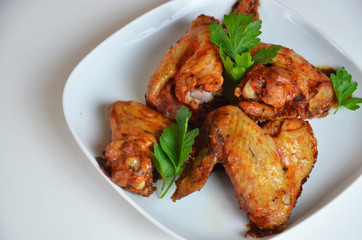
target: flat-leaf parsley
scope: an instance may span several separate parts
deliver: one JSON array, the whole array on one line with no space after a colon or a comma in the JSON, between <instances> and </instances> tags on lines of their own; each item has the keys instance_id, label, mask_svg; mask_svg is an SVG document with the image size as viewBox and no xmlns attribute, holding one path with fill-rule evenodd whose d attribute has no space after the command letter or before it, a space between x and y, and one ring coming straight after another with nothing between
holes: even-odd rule
<instances>
[{"instance_id":1,"label":"flat-leaf parsley","mask_svg":"<svg viewBox=\"0 0 362 240\"><path fill-rule=\"evenodd\" d=\"M266 64L271 63L270 59L274 58L278 53L278 51L283 47L279 45L273 45L267 49L264 47L259 50L254 56L251 56L250 49L256 46L261 41L258 37L261 33L260 29L262 21L260 20L253 21L254 14L249 14L249 15L238 13L230 13L230 15L225 15L223 22L227 30L228 34L224 31L223 27L214 22L210 23L209 27L210 31L210 39L220 50L220 55L227 75L236 83L240 81L254 64Z\"/></svg>"},{"instance_id":2,"label":"flat-leaf parsley","mask_svg":"<svg viewBox=\"0 0 362 240\"><path fill-rule=\"evenodd\" d=\"M191 112L184 106L182 106L179 111L176 117L176 124L172 124L169 128L165 128L159 140L159 144L157 143L154 144L154 152L151 152L152 160L155 167L163 179L163 183L160 194L162 199L166 194L172 185L176 178L183 170L182 166L185 160L189 155L195 138L198 134L199 130L196 128L187 133L188 123L191 116ZM166 190L163 192L166 183L169 184ZM171 183L167 180L172 177Z\"/></svg>"},{"instance_id":3,"label":"flat-leaf parsley","mask_svg":"<svg viewBox=\"0 0 362 240\"><path fill-rule=\"evenodd\" d=\"M358 83L352 81L352 77L343 66L342 68L337 71L335 75L332 73L330 77L338 103L337 109L335 110L334 114L337 114L336 113L341 106L345 106L347 108L351 110L355 110L361 107L358 104L362 103L362 98L357 98L351 97L354 91L357 89Z\"/></svg>"}]
</instances>

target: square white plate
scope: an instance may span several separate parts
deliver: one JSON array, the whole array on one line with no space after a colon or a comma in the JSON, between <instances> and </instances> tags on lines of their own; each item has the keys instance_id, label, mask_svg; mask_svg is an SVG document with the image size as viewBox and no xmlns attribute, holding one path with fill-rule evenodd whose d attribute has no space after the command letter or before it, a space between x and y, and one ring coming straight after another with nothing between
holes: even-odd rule
<instances>
[{"instance_id":1,"label":"square white plate","mask_svg":"<svg viewBox=\"0 0 362 240\"><path fill-rule=\"evenodd\" d=\"M107 107L116 100L133 100L144 103L144 97L149 80L161 60L171 45L184 35L192 21L200 14L212 15L222 20L224 14L228 14L235 0L177 0L168 2L140 17L118 31L102 43L80 62L68 79L63 94L63 107L66 120L74 137L91 162L120 195L152 222L177 239L240 239L247 230L248 219L243 211L239 209L231 183L224 172L214 172L203 189L175 203L167 197L159 199L157 192L148 199L126 191L113 183L104 175L95 158L101 155L110 140L110 132L107 116ZM310 121L317 139L319 153L317 162L292 213L287 230L300 223L330 202L360 176L362 168L361 127L362 109L354 112L341 108L336 115L331 114L325 118ZM294 12L274 0L261 0L260 17L263 22L261 40L265 42L280 44L293 49L315 65L327 65L337 68L344 66L353 76L355 82L362 78L362 73L346 56L317 29ZM354 95L362 97L362 92L359 88Z\"/></svg>"}]
</instances>

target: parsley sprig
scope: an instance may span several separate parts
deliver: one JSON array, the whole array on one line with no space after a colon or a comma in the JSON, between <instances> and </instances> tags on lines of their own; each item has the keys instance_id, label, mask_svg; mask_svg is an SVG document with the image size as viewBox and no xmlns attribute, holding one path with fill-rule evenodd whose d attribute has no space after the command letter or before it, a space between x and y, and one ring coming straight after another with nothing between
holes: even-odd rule
<instances>
[{"instance_id":1,"label":"parsley sprig","mask_svg":"<svg viewBox=\"0 0 362 240\"><path fill-rule=\"evenodd\" d=\"M210 39L220 50L220 55L227 75L237 83L243 78L253 65L258 64L267 64L272 62L270 59L274 58L278 53L278 51L283 47L279 45L273 45L267 49L264 47L259 50L254 56L251 56L250 49L256 46L261 41L258 37L261 33L260 29L262 21L260 20L253 21L254 14L249 14L249 15L238 13L230 13L230 15L225 15L223 22L227 30L228 34L224 31L223 27L214 22L210 23L209 27L210 31Z\"/></svg>"},{"instance_id":2,"label":"parsley sprig","mask_svg":"<svg viewBox=\"0 0 362 240\"><path fill-rule=\"evenodd\" d=\"M362 103L362 98L357 98L351 97L354 91L357 89L358 83L352 81L352 77L343 66L342 68L337 71L335 75L332 73L330 77L338 103L338 105L334 113L335 115L341 106L343 106L351 110L355 110L360 108L358 104Z\"/></svg>"},{"instance_id":3,"label":"parsley sprig","mask_svg":"<svg viewBox=\"0 0 362 240\"><path fill-rule=\"evenodd\" d=\"M154 166L161 176L163 180L163 182L160 194L162 199L166 194L174 182L176 178L183 170L182 166L185 160L189 155L195 138L198 134L199 130L197 128L187 132L188 122L191 116L191 112L184 106L182 106L179 111L176 117L176 124L172 124L169 128L165 128L159 140L159 144L157 143L154 144L154 152L151 152L151 155ZM167 182L168 186L167 189L163 192ZM171 182L168 181L169 178L172 178Z\"/></svg>"}]
</instances>

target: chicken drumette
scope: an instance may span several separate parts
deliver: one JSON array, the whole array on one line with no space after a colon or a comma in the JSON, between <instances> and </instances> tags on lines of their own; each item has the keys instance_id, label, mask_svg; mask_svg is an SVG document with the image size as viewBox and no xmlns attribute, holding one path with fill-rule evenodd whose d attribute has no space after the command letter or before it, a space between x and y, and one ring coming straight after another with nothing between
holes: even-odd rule
<instances>
[{"instance_id":1,"label":"chicken drumette","mask_svg":"<svg viewBox=\"0 0 362 240\"><path fill-rule=\"evenodd\" d=\"M104 169L115 183L129 191L137 193L144 196L148 196L153 193L156 189L153 185L153 166L150 152L153 148L154 143L156 143L164 128L171 125L171 121L152 109L142 104L131 101L126 102L122 101L117 101L109 106L108 111L110 125L112 133L112 141L107 147L105 153L106 162L103 166Z\"/></svg>"},{"instance_id":2,"label":"chicken drumette","mask_svg":"<svg viewBox=\"0 0 362 240\"><path fill-rule=\"evenodd\" d=\"M187 106L193 113L192 119L190 120L193 125L200 126L206 113L223 103L214 96L220 96L222 92L223 77L222 76L223 68L218 49L209 39L209 23L219 21L215 18L204 15L201 15L192 22L187 34L179 40L168 52L162 60L153 76L151 77L146 94L146 100L148 105L156 109L166 117L173 120L179 109L182 105Z\"/></svg>"}]
</instances>

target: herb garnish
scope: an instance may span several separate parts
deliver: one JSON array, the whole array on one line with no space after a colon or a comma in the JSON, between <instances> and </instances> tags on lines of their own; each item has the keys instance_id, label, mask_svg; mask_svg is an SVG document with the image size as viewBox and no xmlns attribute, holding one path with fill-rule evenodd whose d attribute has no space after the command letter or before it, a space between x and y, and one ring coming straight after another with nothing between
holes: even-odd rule
<instances>
[{"instance_id":1,"label":"herb garnish","mask_svg":"<svg viewBox=\"0 0 362 240\"><path fill-rule=\"evenodd\" d=\"M182 106L179 111L176 117L176 123L165 129L160 137L159 142L154 144L154 152L151 152L152 160L155 167L163 179L163 183L160 194L162 199L166 194L172 185L176 178L183 170L182 166L185 160L189 155L195 138L198 134L199 131L198 128L194 129L187 133L188 123L191 116L191 112L184 106ZM166 190L162 193L166 184L169 184ZM167 180L172 177L171 183Z\"/></svg>"},{"instance_id":2,"label":"herb garnish","mask_svg":"<svg viewBox=\"0 0 362 240\"><path fill-rule=\"evenodd\" d=\"M343 66L342 68L337 71L336 74L331 73L330 77L338 103L337 109L335 110L334 114L337 114L336 113L341 106L345 106L347 108L351 110L355 110L361 107L358 104L362 103L362 98L357 98L351 97L353 92L357 89L358 83L352 81L352 77Z\"/></svg>"},{"instance_id":3,"label":"herb garnish","mask_svg":"<svg viewBox=\"0 0 362 240\"><path fill-rule=\"evenodd\" d=\"M250 49L256 46L261 41L258 37L261 33L260 29L262 21L258 20L252 22L254 14L249 14L249 15L238 13L230 13L230 15L225 15L223 22L227 30L228 34L224 31L223 27L214 22L210 23L209 27L210 31L210 39L220 50L220 55L226 72L230 78L237 83L241 80L254 64L266 64L271 63L270 59L274 58L282 47L279 45L273 45L267 49L264 47L259 50L254 56L251 56Z\"/></svg>"}]
</instances>

